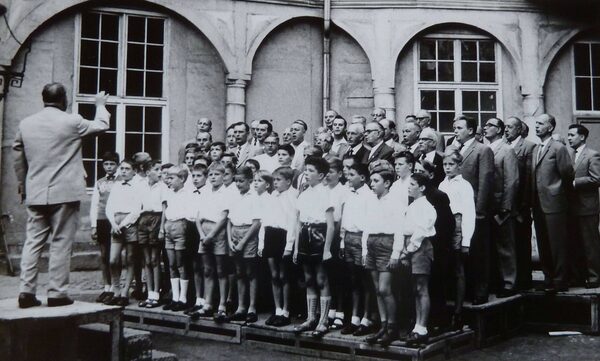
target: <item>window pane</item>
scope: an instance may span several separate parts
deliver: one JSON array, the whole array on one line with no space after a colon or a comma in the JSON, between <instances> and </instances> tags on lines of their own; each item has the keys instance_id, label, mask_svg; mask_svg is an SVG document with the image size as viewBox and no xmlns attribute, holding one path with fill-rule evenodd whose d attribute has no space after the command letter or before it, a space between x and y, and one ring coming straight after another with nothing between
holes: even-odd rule
<instances>
[{"instance_id":1,"label":"window pane","mask_svg":"<svg viewBox=\"0 0 600 361\"><path fill-rule=\"evenodd\" d=\"M424 109L432 110L437 109L436 91L421 91L421 108Z\"/></svg>"},{"instance_id":2,"label":"window pane","mask_svg":"<svg viewBox=\"0 0 600 361\"><path fill-rule=\"evenodd\" d=\"M592 75L595 76L600 76L600 44L592 44L591 49L592 69Z\"/></svg>"},{"instance_id":3,"label":"window pane","mask_svg":"<svg viewBox=\"0 0 600 361\"><path fill-rule=\"evenodd\" d=\"M94 66L98 66L98 42L86 40L81 40L80 57L80 64L83 65Z\"/></svg>"},{"instance_id":4,"label":"window pane","mask_svg":"<svg viewBox=\"0 0 600 361\"><path fill-rule=\"evenodd\" d=\"M156 19L148 18L147 38L147 42L151 43L160 44L164 44L164 19Z\"/></svg>"},{"instance_id":5,"label":"window pane","mask_svg":"<svg viewBox=\"0 0 600 361\"><path fill-rule=\"evenodd\" d=\"M461 41L461 59L464 60L477 60L477 42L475 41Z\"/></svg>"},{"instance_id":6,"label":"window pane","mask_svg":"<svg viewBox=\"0 0 600 361\"><path fill-rule=\"evenodd\" d=\"M477 111L479 110L478 101L478 92L476 91L463 91L462 94L462 107L463 111Z\"/></svg>"},{"instance_id":7,"label":"window pane","mask_svg":"<svg viewBox=\"0 0 600 361\"><path fill-rule=\"evenodd\" d=\"M479 81L482 82L494 82L496 81L495 76L495 63L480 63L480 68Z\"/></svg>"},{"instance_id":8,"label":"window pane","mask_svg":"<svg viewBox=\"0 0 600 361\"><path fill-rule=\"evenodd\" d=\"M117 87L117 70L112 70L100 69L100 83L99 90L107 92L109 94L115 95Z\"/></svg>"},{"instance_id":9,"label":"window pane","mask_svg":"<svg viewBox=\"0 0 600 361\"><path fill-rule=\"evenodd\" d=\"M103 133L98 136L98 157L100 158L108 151L112 151L113 153L116 149L116 137L115 133L110 133L106 132L108 133Z\"/></svg>"},{"instance_id":10,"label":"window pane","mask_svg":"<svg viewBox=\"0 0 600 361\"><path fill-rule=\"evenodd\" d=\"M137 106L126 106L126 131L128 132L132 131L137 132L143 132L143 107Z\"/></svg>"},{"instance_id":11,"label":"window pane","mask_svg":"<svg viewBox=\"0 0 600 361\"><path fill-rule=\"evenodd\" d=\"M463 112L462 114L465 116L467 116L477 120L479 125L480 123L479 113L475 112Z\"/></svg>"},{"instance_id":12,"label":"window pane","mask_svg":"<svg viewBox=\"0 0 600 361\"><path fill-rule=\"evenodd\" d=\"M480 102L481 100L480 106L481 106L480 110L483 111L496 111L496 96L495 92L483 91L480 94L481 97Z\"/></svg>"},{"instance_id":13,"label":"window pane","mask_svg":"<svg viewBox=\"0 0 600 361\"><path fill-rule=\"evenodd\" d=\"M150 154L151 158L154 159L160 159L161 157L161 135L146 135L144 138L144 151Z\"/></svg>"},{"instance_id":14,"label":"window pane","mask_svg":"<svg viewBox=\"0 0 600 361\"><path fill-rule=\"evenodd\" d=\"M591 84L589 78L576 78L576 106L577 110L592 110L591 103Z\"/></svg>"},{"instance_id":15,"label":"window pane","mask_svg":"<svg viewBox=\"0 0 600 361\"><path fill-rule=\"evenodd\" d=\"M439 40L438 43L438 59L441 60L450 60L454 59L453 48L453 41L451 40Z\"/></svg>"},{"instance_id":16,"label":"window pane","mask_svg":"<svg viewBox=\"0 0 600 361\"><path fill-rule=\"evenodd\" d=\"M438 70L439 72L438 77L438 81L454 81L454 64L451 62L439 62L438 65Z\"/></svg>"},{"instance_id":17,"label":"window pane","mask_svg":"<svg viewBox=\"0 0 600 361\"><path fill-rule=\"evenodd\" d=\"M144 45L137 44L133 44L129 43L127 49L127 68L132 69L132 68L139 69L144 69Z\"/></svg>"},{"instance_id":18,"label":"window pane","mask_svg":"<svg viewBox=\"0 0 600 361\"><path fill-rule=\"evenodd\" d=\"M101 47L101 60L100 65L103 67L118 68L118 43L114 43L102 42Z\"/></svg>"},{"instance_id":19,"label":"window pane","mask_svg":"<svg viewBox=\"0 0 600 361\"><path fill-rule=\"evenodd\" d=\"M110 125L109 131L113 131L113 133L116 129L117 117L116 105L114 104L107 104L106 107L109 113L111 114Z\"/></svg>"},{"instance_id":20,"label":"window pane","mask_svg":"<svg viewBox=\"0 0 600 361\"><path fill-rule=\"evenodd\" d=\"M162 73L146 72L146 89L145 96L150 97L162 97Z\"/></svg>"},{"instance_id":21,"label":"window pane","mask_svg":"<svg viewBox=\"0 0 600 361\"><path fill-rule=\"evenodd\" d=\"M81 138L81 142L82 148L82 157L85 158L95 158L96 142L96 136L94 135L87 135Z\"/></svg>"},{"instance_id":22,"label":"window pane","mask_svg":"<svg viewBox=\"0 0 600 361\"><path fill-rule=\"evenodd\" d=\"M435 40L425 39L427 40L422 40L420 43L420 59L425 60L435 60Z\"/></svg>"},{"instance_id":23,"label":"window pane","mask_svg":"<svg viewBox=\"0 0 600 361\"><path fill-rule=\"evenodd\" d=\"M497 114L495 113L481 113L480 117L482 124L485 124L486 121L492 118L496 118L497 116Z\"/></svg>"},{"instance_id":24,"label":"window pane","mask_svg":"<svg viewBox=\"0 0 600 361\"><path fill-rule=\"evenodd\" d=\"M99 19L100 15L96 13L83 13L81 21L81 36L87 38L92 38L97 39L99 36Z\"/></svg>"},{"instance_id":25,"label":"window pane","mask_svg":"<svg viewBox=\"0 0 600 361\"><path fill-rule=\"evenodd\" d=\"M133 16L128 16L128 41L145 42L145 18L141 17Z\"/></svg>"},{"instance_id":26,"label":"window pane","mask_svg":"<svg viewBox=\"0 0 600 361\"><path fill-rule=\"evenodd\" d=\"M163 71L163 46L156 46L148 45L146 49L147 53L146 65L146 69L154 70L158 70Z\"/></svg>"},{"instance_id":27,"label":"window pane","mask_svg":"<svg viewBox=\"0 0 600 361\"><path fill-rule=\"evenodd\" d=\"M462 77L462 81L467 82L477 82L477 63L473 62L463 62L461 63Z\"/></svg>"},{"instance_id":28,"label":"window pane","mask_svg":"<svg viewBox=\"0 0 600 361\"><path fill-rule=\"evenodd\" d=\"M479 41L479 60L490 61L494 61L495 59L495 52L494 43L490 41Z\"/></svg>"},{"instance_id":29,"label":"window pane","mask_svg":"<svg viewBox=\"0 0 600 361\"><path fill-rule=\"evenodd\" d=\"M454 112L439 112L439 131L444 132L452 132L453 130L453 126Z\"/></svg>"},{"instance_id":30,"label":"window pane","mask_svg":"<svg viewBox=\"0 0 600 361\"><path fill-rule=\"evenodd\" d=\"M156 132L160 133L162 130L161 120L162 116L162 108L158 107L145 107L145 132Z\"/></svg>"},{"instance_id":31,"label":"window pane","mask_svg":"<svg viewBox=\"0 0 600 361\"><path fill-rule=\"evenodd\" d=\"M439 129L437 128L438 122L438 116L437 112L430 112L431 116L430 126L434 129Z\"/></svg>"},{"instance_id":32,"label":"window pane","mask_svg":"<svg viewBox=\"0 0 600 361\"><path fill-rule=\"evenodd\" d=\"M574 55L575 71L575 75L586 76L590 75L590 52L588 44L574 44Z\"/></svg>"},{"instance_id":33,"label":"window pane","mask_svg":"<svg viewBox=\"0 0 600 361\"><path fill-rule=\"evenodd\" d=\"M109 40L115 40L115 41L119 40L119 17L116 15L112 15L102 14L102 39Z\"/></svg>"},{"instance_id":34,"label":"window pane","mask_svg":"<svg viewBox=\"0 0 600 361\"><path fill-rule=\"evenodd\" d=\"M420 65L420 80L423 81L435 81L436 79L436 71L435 62L421 62Z\"/></svg>"},{"instance_id":35,"label":"window pane","mask_svg":"<svg viewBox=\"0 0 600 361\"><path fill-rule=\"evenodd\" d=\"M131 96L143 96L144 78L144 73L139 71L127 71L126 90L126 95Z\"/></svg>"},{"instance_id":36,"label":"window pane","mask_svg":"<svg viewBox=\"0 0 600 361\"><path fill-rule=\"evenodd\" d=\"M600 110L600 79L594 77L593 82L593 110Z\"/></svg>"},{"instance_id":37,"label":"window pane","mask_svg":"<svg viewBox=\"0 0 600 361\"><path fill-rule=\"evenodd\" d=\"M455 106L454 105L454 91L439 91L439 108L437 109L444 110L454 110Z\"/></svg>"},{"instance_id":38,"label":"window pane","mask_svg":"<svg viewBox=\"0 0 600 361\"><path fill-rule=\"evenodd\" d=\"M85 104L79 104L78 107L78 114L79 114L85 119L86 119L90 120L94 118L95 110L95 106L92 104L87 104L83 103Z\"/></svg>"},{"instance_id":39,"label":"window pane","mask_svg":"<svg viewBox=\"0 0 600 361\"><path fill-rule=\"evenodd\" d=\"M89 187L93 187L95 183L96 177L96 161L84 161L84 168L86 175L86 186Z\"/></svg>"},{"instance_id":40,"label":"window pane","mask_svg":"<svg viewBox=\"0 0 600 361\"><path fill-rule=\"evenodd\" d=\"M143 141L143 136L140 134L126 134L125 137L125 157L127 158L131 158L135 153L143 151L142 143Z\"/></svg>"},{"instance_id":41,"label":"window pane","mask_svg":"<svg viewBox=\"0 0 600 361\"><path fill-rule=\"evenodd\" d=\"M97 69L86 68L80 67L79 91L80 93L89 94L97 94Z\"/></svg>"}]
</instances>

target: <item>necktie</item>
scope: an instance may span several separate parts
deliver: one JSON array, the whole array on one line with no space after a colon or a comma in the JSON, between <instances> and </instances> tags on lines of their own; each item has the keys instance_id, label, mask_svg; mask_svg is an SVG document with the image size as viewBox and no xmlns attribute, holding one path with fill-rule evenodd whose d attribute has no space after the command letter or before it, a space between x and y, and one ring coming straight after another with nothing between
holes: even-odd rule
<instances>
[{"instance_id":1,"label":"necktie","mask_svg":"<svg viewBox=\"0 0 600 361\"><path fill-rule=\"evenodd\" d=\"M237 159L239 160L241 152L241 150L242 146L240 145L238 145L238 147L236 155Z\"/></svg>"},{"instance_id":2,"label":"necktie","mask_svg":"<svg viewBox=\"0 0 600 361\"><path fill-rule=\"evenodd\" d=\"M131 184L127 181L125 181L121 184L124 185L131 186Z\"/></svg>"},{"instance_id":3,"label":"necktie","mask_svg":"<svg viewBox=\"0 0 600 361\"><path fill-rule=\"evenodd\" d=\"M538 153L537 156L537 161L539 161L541 157L544 147L544 146L542 143L539 147Z\"/></svg>"},{"instance_id":4,"label":"necktie","mask_svg":"<svg viewBox=\"0 0 600 361\"><path fill-rule=\"evenodd\" d=\"M350 148L347 154L349 155L347 156L353 156L354 154L353 150L354 149Z\"/></svg>"},{"instance_id":5,"label":"necktie","mask_svg":"<svg viewBox=\"0 0 600 361\"><path fill-rule=\"evenodd\" d=\"M195 189L193 192L193 193L200 194L201 193L199 189Z\"/></svg>"},{"instance_id":6,"label":"necktie","mask_svg":"<svg viewBox=\"0 0 600 361\"><path fill-rule=\"evenodd\" d=\"M576 150L575 151L574 164L576 163L580 154L580 150L578 149Z\"/></svg>"},{"instance_id":7,"label":"necktie","mask_svg":"<svg viewBox=\"0 0 600 361\"><path fill-rule=\"evenodd\" d=\"M112 181L115 180L115 176L113 174L112 176L108 175L107 174L106 178L108 181Z\"/></svg>"}]
</instances>

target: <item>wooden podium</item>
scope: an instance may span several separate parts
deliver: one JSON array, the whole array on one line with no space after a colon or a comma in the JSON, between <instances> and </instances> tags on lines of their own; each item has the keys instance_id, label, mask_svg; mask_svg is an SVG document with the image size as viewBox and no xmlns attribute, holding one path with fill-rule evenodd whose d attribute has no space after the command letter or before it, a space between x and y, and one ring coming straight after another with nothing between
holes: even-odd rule
<instances>
[{"instance_id":1,"label":"wooden podium","mask_svg":"<svg viewBox=\"0 0 600 361\"><path fill-rule=\"evenodd\" d=\"M0 358L13 361L46 360L77 360L77 329L79 325L94 323L109 323L111 336L111 361L122 361L122 344L123 332L122 309L95 303L77 302L71 305L59 307L47 307L44 303L42 306L25 309L19 309L16 297L10 299L0 300Z\"/></svg>"}]
</instances>

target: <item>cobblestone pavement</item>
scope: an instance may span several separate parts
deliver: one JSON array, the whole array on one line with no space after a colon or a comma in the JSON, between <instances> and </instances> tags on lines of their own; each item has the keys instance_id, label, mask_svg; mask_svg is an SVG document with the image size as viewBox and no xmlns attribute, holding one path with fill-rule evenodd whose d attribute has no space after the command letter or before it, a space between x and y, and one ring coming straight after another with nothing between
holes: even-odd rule
<instances>
[{"instance_id":1,"label":"cobblestone pavement","mask_svg":"<svg viewBox=\"0 0 600 361\"><path fill-rule=\"evenodd\" d=\"M523 334L487 348L470 352L451 359L457 361L510 361L514 360L523 361L585 361L600 360L600 337L584 335L557 337L551 337L544 334ZM238 360L243 361L289 360L294 361L312 361L317 359L269 350L268 348L244 345L233 345L219 342L194 339L165 334L155 333L153 337L154 348L177 354L179 361L205 360L222 361ZM101 287L101 277L99 272L72 272L71 276L70 293L74 298L82 300L91 300L97 295ZM18 292L19 277L0 276L0 299L16 297ZM41 299L45 298L47 279L47 273L40 273L38 294Z\"/></svg>"}]
</instances>

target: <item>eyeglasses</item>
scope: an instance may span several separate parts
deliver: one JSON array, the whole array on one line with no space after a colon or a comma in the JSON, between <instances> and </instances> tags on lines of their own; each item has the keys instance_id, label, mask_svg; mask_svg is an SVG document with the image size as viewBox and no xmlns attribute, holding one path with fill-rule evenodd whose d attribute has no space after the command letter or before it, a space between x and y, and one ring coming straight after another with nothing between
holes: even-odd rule
<instances>
[{"instance_id":1,"label":"eyeglasses","mask_svg":"<svg viewBox=\"0 0 600 361\"><path fill-rule=\"evenodd\" d=\"M369 129L365 130L365 133L368 133L380 131L376 129L367 130Z\"/></svg>"},{"instance_id":2,"label":"eyeglasses","mask_svg":"<svg viewBox=\"0 0 600 361\"><path fill-rule=\"evenodd\" d=\"M483 126L486 127L494 127L499 128L499 125L491 123L487 123Z\"/></svg>"}]
</instances>

